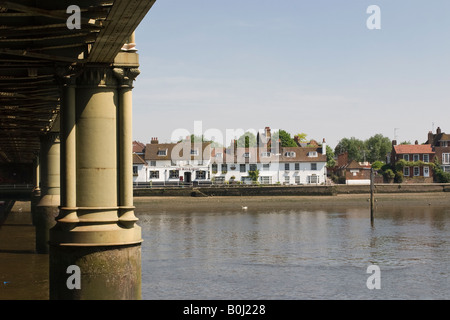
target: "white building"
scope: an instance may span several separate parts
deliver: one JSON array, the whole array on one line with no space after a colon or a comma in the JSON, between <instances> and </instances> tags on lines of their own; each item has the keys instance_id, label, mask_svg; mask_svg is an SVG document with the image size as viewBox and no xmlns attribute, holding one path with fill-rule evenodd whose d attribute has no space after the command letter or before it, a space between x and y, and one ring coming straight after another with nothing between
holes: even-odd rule
<instances>
[{"instance_id":1,"label":"white building","mask_svg":"<svg viewBox=\"0 0 450 320\"><path fill-rule=\"evenodd\" d=\"M326 182L326 164L327 160L325 140L321 146L293 147L279 147L279 143L271 143L270 127L266 130L257 146L248 148L238 146L234 140L229 148L213 148L210 143L191 143L190 139L177 143L159 143L157 138L152 138L151 143L146 145L144 159L139 159L136 153L133 170L135 183L149 183L157 185L170 185L184 183L212 183L216 184L225 183L252 183L251 171L259 170L257 182L261 184L282 184L295 185L322 184Z\"/></svg>"}]
</instances>

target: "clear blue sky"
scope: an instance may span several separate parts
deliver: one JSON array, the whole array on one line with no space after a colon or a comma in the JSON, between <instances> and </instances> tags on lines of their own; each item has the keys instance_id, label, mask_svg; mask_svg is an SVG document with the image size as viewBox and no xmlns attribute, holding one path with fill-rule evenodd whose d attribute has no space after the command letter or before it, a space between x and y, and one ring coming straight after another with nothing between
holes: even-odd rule
<instances>
[{"instance_id":1,"label":"clear blue sky","mask_svg":"<svg viewBox=\"0 0 450 320\"><path fill-rule=\"evenodd\" d=\"M310 0L269 0L158 0L136 31L136 41L141 64L141 73L136 82L134 91L133 138L148 144L153 136L162 141L169 141L174 130L181 128L194 132L194 121L202 121L203 129L216 128L225 133L226 129L262 129L267 126L276 129L283 129L292 134L303 132L311 139L321 140L325 138L333 148L342 137L355 137L363 140L378 133L393 139L395 127L398 141L425 142L428 131L439 126L446 132L450 132L450 0L421 1L415 0ZM369 30L365 24L370 15L365 12L370 4L381 7L381 30Z\"/></svg>"}]
</instances>

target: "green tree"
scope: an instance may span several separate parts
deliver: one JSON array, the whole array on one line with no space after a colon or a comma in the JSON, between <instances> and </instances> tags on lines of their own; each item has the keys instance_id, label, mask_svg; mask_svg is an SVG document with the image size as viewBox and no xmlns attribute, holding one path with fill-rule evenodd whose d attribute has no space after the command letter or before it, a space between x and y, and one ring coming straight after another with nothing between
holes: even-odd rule
<instances>
[{"instance_id":1,"label":"green tree","mask_svg":"<svg viewBox=\"0 0 450 320\"><path fill-rule=\"evenodd\" d=\"M365 143L361 140L354 137L350 137L352 138L342 138L339 142L335 148L335 152L336 154L340 154L346 152L348 152L348 159L350 160L354 160L360 162L364 160L365 155L367 152Z\"/></svg>"},{"instance_id":2,"label":"green tree","mask_svg":"<svg viewBox=\"0 0 450 320\"><path fill-rule=\"evenodd\" d=\"M296 147L297 145L295 141L287 131L280 129L279 131L275 132L273 136L276 142L279 138L281 147Z\"/></svg>"},{"instance_id":3,"label":"green tree","mask_svg":"<svg viewBox=\"0 0 450 320\"><path fill-rule=\"evenodd\" d=\"M334 158L335 155L333 150L328 144L326 147L327 166L328 168L332 168L335 167L336 163L336 160Z\"/></svg>"},{"instance_id":4,"label":"green tree","mask_svg":"<svg viewBox=\"0 0 450 320\"><path fill-rule=\"evenodd\" d=\"M239 147L243 147L247 148L252 147L256 147L257 145L257 139L255 135L251 132L245 132L242 136L237 139L237 146Z\"/></svg>"},{"instance_id":5,"label":"green tree","mask_svg":"<svg viewBox=\"0 0 450 320\"><path fill-rule=\"evenodd\" d=\"M366 156L366 160L370 162L381 161L385 162L388 153L392 152L392 144L390 139L380 134L376 134L365 141Z\"/></svg>"},{"instance_id":6,"label":"green tree","mask_svg":"<svg viewBox=\"0 0 450 320\"><path fill-rule=\"evenodd\" d=\"M249 172L249 177L251 178L253 182L257 182L259 177L259 170L257 169L253 171L249 171L248 174Z\"/></svg>"},{"instance_id":7,"label":"green tree","mask_svg":"<svg viewBox=\"0 0 450 320\"><path fill-rule=\"evenodd\" d=\"M299 133L296 135L298 138L299 142L307 142L307 134L305 133Z\"/></svg>"}]
</instances>

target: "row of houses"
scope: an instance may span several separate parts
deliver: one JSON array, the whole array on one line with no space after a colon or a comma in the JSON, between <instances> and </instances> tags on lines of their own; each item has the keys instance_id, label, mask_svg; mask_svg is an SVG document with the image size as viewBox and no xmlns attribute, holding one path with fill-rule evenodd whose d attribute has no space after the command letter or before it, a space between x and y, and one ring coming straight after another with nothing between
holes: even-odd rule
<instances>
[{"instance_id":1,"label":"row of houses","mask_svg":"<svg viewBox=\"0 0 450 320\"><path fill-rule=\"evenodd\" d=\"M274 141L269 126L264 131L258 134L257 145L248 148L238 146L237 141L233 141L229 147L215 147L210 143L203 142L199 143L192 142L190 137L177 143L159 143L158 138L152 138L150 144L145 144L138 142L133 142L133 170L134 182L147 184L214 183L218 184L229 183L250 183L256 181L262 184L284 184L295 185L326 184L329 180L327 176L330 171L343 178L346 184L370 184L371 163L350 161L345 153L336 156L336 167L327 169L326 140L320 144L313 140L309 143L302 143L296 140L297 147L281 147L278 141ZM397 144L397 140L392 141L392 151L388 154L386 162L394 167L401 159L404 165L402 169L403 178L405 183L430 183L435 180L433 166L437 159L443 171L450 172L450 135L443 133L439 127L435 133L429 131L425 144ZM379 175L374 178L376 183L387 182L383 176ZM251 173L258 171L257 177Z\"/></svg>"},{"instance_id":2,"label":"row of houses","mask_svg":"<svg viewBox=\"0 0 450 320\"><path fill-rule=\"evenodd\" d=\"M431 183L435 181L435 172L434 167L437 163L443 172L450 172L450 135L445 133L438 127L435 134L429 130L426 142L422 144L417 141L413 144L397 144L396 140L392 140L392 150L387 156L386 163L391 165L392 168L397 168L400 163L401 171L404 183ZM370 180L371 164L366 162L349 161L346 152L337 156L337 165L333 171L339 176L344 178L346 184L369 184ZM377 176L375 182L387 182L385 177Z\"/></svg>"},{"instance_id":3,"label":"row of houses","mask_svg":"<svg viewBox=\"0 0 450 320\"><path fill-rule=\"evenodd\" d=\"M258 134L257 145L248 147L238 146L237 141L232 141L229 147L214 147L212 143L206 142L197 143L191 141L190 137L177 143L159 143L158 138L152 138L150 143L145 145L134 141L134 156L133 174L135 183L169 184L190 183L250 183L257 182L263 184L325 184L327 179L326 158L326 142L305 144L298 142L296 147L281 147L279 141L274 141L269 126L264 131Z\"/></svg>"}]
</instances>

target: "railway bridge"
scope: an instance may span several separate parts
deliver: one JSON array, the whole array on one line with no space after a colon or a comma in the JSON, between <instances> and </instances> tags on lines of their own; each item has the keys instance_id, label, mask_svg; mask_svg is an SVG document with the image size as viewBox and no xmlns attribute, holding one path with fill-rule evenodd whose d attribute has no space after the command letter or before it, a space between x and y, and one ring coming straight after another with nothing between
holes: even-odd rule
<instances>
[{"instance_id":1,"label":"railway bridge","mask_svg":"<svg viewBox=\"0 0 450 320\"><path fill-rule=\"evenodd\" d=\"M37 252L49 254L50 299L141 299L141 231L134 214L132 176L132 93L133 83L139 74L139 60L134 39L134 31L153 5L156 0L24 0L0 1L0 167L17 166L30 166L31 170L33 220L40 235L36 240ZM81 272L81 289L70 289L67 285L69 267L76 265Z\"/></svg>"}]
</instances>

